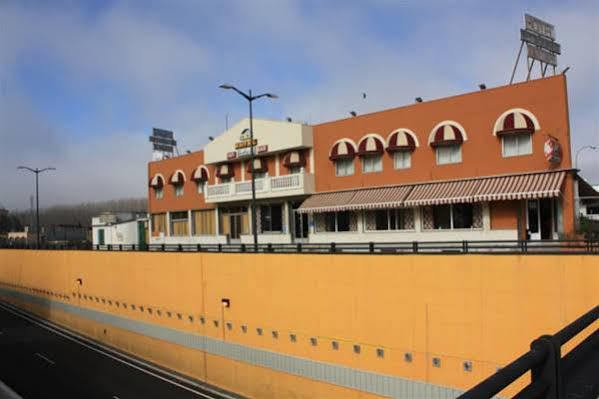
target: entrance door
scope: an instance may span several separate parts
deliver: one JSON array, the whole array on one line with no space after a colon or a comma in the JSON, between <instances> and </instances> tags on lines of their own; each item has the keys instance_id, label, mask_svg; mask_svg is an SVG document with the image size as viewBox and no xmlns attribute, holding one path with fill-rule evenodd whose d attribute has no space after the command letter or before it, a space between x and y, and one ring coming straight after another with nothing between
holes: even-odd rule
<instances>
[{"instance_id":1,"label":"entrance door","mask_svg":"<svg viewBox=\"0 0 599 399\"><path fill-rule=\"evenodd\" d=\"M105 245L105 233L104 229L98 229L98 244L101 245Z\"/></svg>"},{"instance_id":2,"label":"entrance door","mask_svg":"<svg viewBox=\"0 0 599 399\"><path fill-rule=\"evenodd\" d=\"M528 239L532 240L549 239L553 239L553 212L552 199L545 198L540 200L527 200L527 225Z\"/></svg>"},{"instance_id":3,"label":"entrance door","mask_svg":"<svg viewBox=\"0 0 599 399\"><path fill-rule=\"evenodd\" d=\"M234 215L230 215L230 238L233 240L239 240L240 238L241 233L242 229L242 215L238 214L232 214Z\"/></svg>"},{"instance_id":4,"label":"entrance door","mask_svg":"<svg viewBox=\"0 0 599 399\"><path fill-rule=\"evenodd\" d=\"M145 250L146 248L146 232L145 223L142 221L138 221L138 226L137 224L138 230L138 246L139 250Z\"/></svg>"},{"instance_id":5,"label":"entrance door","mask_svg":"<svg viewBox=\"0 0 599 399\"><path fill-rule=\"evenodd\" d=\"M292 203L293 224L294 240L296 242L307 242L309 232L308 215L304 213L301 214L297 212L297 207L298 209L302 202Z\"/></svg>"}]
</instances>

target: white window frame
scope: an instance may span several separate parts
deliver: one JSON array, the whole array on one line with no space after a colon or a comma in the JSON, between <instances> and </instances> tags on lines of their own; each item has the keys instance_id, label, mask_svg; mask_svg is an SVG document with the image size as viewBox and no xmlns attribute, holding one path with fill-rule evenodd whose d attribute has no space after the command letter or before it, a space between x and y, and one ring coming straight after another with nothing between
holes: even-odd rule
<instances>
[{"instance_id":1,"label":"white window frame","mask_svg":"<svg viewBox=\"0 0 599 399\"><path fill-rule=\"evenodd\" d=\"M343 158L335 160L335 172L337 177L341 177L354 175L355 171L354 160L353 158ZM343 164L343 169L340 168Z\"/></svg>"},{"instance_id":2,"label":"white window frame","mask_svg":"<svg viewBox=\"0 0 599 399\"><path fill-rule=\"evenodd\" d=\"M382 161L382 154L374 154L372 155L365 155L361 157L362 173L371 173L382 172L383 168ZM373 168L371 170L367 170L367 165L369 165Z\"/></svg>"},{"instance_id":3,"label":"white window frame","mask_svg":"<svg viewBox=\"0 0 599 399\"><path fill-rule=\"evenodd\" d=\"M505 135L501 137L502 145L502 157L511 157L529 155L533 153L532 148L532 134L528 133L527 134L509 135ZM506 154L506 139L516 139L516 152L512 154ZM528 144L522 152L519 140L524 137L528 137Z\"/></svg>"},{"instance_id":4,"label":"white window frame","mask_svg":"<svg viewBox=\"0 0 599 399\"><path fill-rule=\"evenodd\" d=\"M160 200L164 198L164 191L163 187L155 188L154 189L156 199Z\"/></svg>"},{"instance_id":5,"label":"white window frame","mask_svg":"<svg viewBox=\"0 0 599 399\"><path fill-rule=\"evenodd\" d=\"M462 163L462 144L452 144L454 145L443 146L439 146L435 149L437 165L444 165ZM440 152L450 150L450 149L455 151L456 148L458 150L454 153L450 153L450 161L443 161L440 157ZM454 157L454 154L458 154Z\"/></svg>"},{"instance_id":6,"label":"white window frame","mask_svg":"<svg viewBox=\"0 0 599 399\"><path fill-rule=\"evenodd\" d=\"M184 185L182 184L178 184L174 186L175 196L178 197L182 197L184 194Z\"/></svg>"},{"instance_id":7,"label":"white window frame","mask_svg":"<svg viewBox=\"0 0 599 399\"><path fill-rule=\"evenodd\" d=\"M411 152L409 151L396 151L393 155L393 161L394 169L396 170L407 169L411 168ZM401 165L398 166L398 164L401 157Z\"/></svg>"}]
</instances>

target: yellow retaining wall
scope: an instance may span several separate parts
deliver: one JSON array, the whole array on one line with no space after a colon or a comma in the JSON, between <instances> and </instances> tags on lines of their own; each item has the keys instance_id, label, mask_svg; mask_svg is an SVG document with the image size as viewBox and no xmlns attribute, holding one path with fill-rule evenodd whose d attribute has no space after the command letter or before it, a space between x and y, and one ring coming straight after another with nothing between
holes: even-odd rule
<instances>
[{"instance_id":1,"label":"yellow retaining wall","mask_svg":"<svg viewBox=\"0 0 599 399\"><path fill-rule=\"evenodd\" d=\"M299 357L461 389L467 389L526 351L531 341L542 334L554 333L599 302L599 257L579 255L401 255L323 255L182 253L0 250L0 286L51 299L132 319ZM249 397L266 398L375 398L373 395L217 356L92 321L55 309L39 307L23 302L19 305L92 337L186 374ZM230 298L231 308L221 307L221 298ZM463 371L463 361L472 361L472 371ZM432 367L432 357L441 359L441 367ZM414 359L409 363L404 360L404 353L411 353ZM339 350L332 350L332 340L339 341ZM354 353L352 345L360 345L360 354ZM290 342L289 334L296 334L297 342ZM376 349L384 349L384 357L377 356ZM317 346L311 345L310 338L317 338Z\"/></svg>"}]
</instances>

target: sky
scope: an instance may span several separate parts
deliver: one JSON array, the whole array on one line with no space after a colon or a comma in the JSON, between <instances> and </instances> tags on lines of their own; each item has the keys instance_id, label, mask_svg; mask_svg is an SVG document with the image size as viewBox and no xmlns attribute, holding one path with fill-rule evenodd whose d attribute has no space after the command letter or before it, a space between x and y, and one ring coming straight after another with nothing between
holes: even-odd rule
<instances>
[{"instance_id":1,"label":"sky","mask_svg":"<svg viewBox=\"0 0 599 399\"><path fill-rule=\"evenodd\" d=\"M416 96L432 99L473 91L482 81L490 88L508 83L520 43L519 34L525 11L554 24L562 49L557 72L567 66L573 151L585 145L599 145L599 2L595 0L566 1L382 0L220 0L56 1L0 0L0 201L7 209L28 209L30 195L34 194L34 176L15 169L20 165L57 168L40 176L40 203L45 206L147 195L147 163L152 158L148 137L153 126L174 130L181 152L200 149L229 124L247 116L247 104L233 92L218 89L218 84L229 83L247 91L276 93L280 99L256 102L254 116L317 123L346 117L351 109L360 114L410 104ZM584 150L579 156L583 177L599 185L599 151ZM526 78L522 61L515 80Z\"/></svg>"}]
</instances>

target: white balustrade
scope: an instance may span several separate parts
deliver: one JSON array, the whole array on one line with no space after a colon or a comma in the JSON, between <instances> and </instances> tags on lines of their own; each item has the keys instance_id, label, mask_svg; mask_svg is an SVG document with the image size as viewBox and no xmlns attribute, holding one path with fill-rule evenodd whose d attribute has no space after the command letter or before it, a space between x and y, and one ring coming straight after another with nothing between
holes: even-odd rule
<instances>
[{"instance_id":1,"label":"white balustrade","mask_svg":"<svg viewBox=\"0 0 599 399\"><path fill-rule=\"evenodd\" d=\"M307 194L311 193L313 189L313 180L309 180L307 187L304 179L313 175L302 174L292 174L281 176L266 177L255 180L255 185L256 193L263 197L272 197L288 195ZM251 195L251 181L242 181L222 184L208 185L206 192L206 200L209 202L228 201L246 199ZM310 192L305 191L310 189Z\"/></svg>"}]
</instances>

